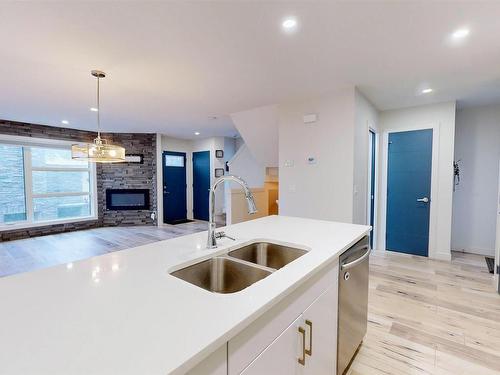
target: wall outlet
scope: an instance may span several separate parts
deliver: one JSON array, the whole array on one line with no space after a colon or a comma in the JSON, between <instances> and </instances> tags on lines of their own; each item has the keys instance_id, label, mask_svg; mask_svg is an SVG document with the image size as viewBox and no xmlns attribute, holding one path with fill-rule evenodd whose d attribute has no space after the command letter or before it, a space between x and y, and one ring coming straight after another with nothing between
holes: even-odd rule
<instances>
[{"instance_id":1,"label":"wall outlet","mask_svg":"<svg viewBox=\"0 0 500 375\"><path fill-rule=\"evenodd\" d=\"M286 167L293 167L294 165L294 161L292 160L285 160L284 165Z\"/></svg>"}]
</instances>

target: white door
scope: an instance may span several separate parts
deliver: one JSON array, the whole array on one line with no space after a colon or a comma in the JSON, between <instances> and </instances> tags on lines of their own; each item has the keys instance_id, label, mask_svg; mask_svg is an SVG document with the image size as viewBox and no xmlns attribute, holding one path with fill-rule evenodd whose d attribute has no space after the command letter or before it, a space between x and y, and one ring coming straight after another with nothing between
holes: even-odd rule
<instances>
[{"instance_id":1,"label":"white door","mask_svg":"<svg viewBox=\"0 0 500 375\"><path fill-rule=\"evenodd\" d=\"M305 370L304 374L311 375L330 375L335 374L336 370L337 346L337 310L336 310L338 295L337 287L331 287L319 297L313 303L303 314L303 325L306 329L306 349L308 354L306 358Z\"/></svg>"},{"instance_id":2,"label":"white door","mask_svg":"<svg viewBox=\"0 0 500 375\"><path fill-rule=\"evenodd\" d=\"M252 362L240 375L299 375L303 374L301 367L304 367L298 363L298 359L302 357L302 347L305 334L299 331L300 324L302 321L302 314Z\"/></svg>"}]
</instances>

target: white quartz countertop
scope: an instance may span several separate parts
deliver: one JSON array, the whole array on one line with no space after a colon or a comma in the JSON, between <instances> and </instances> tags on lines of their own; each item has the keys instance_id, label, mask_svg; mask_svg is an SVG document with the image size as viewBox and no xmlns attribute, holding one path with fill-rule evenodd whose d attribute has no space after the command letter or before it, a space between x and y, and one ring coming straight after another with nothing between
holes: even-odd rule
<instances>
[{"instance_id":1,"label":"white quartz countertop","mask_svg":"<svg viewBox=\"0 0 500 375\"><path fill-rule=\"evenodd\" d=\"M205 250L207 232L203 232L154 243L77 262L70 268L64 265L38 271L0 278L0 374L5 375L148 375L183 374L232 337L315 273L368 233L370 227L357 225L280 216L272 216L224 228L227 234L236 238L235 242L228 239L219 240L219 249ZM226 295L211 293L174 277L168 272L258 239L294 245L309 250L307 254L240 292Z\"/></svg>"}]
</instances>

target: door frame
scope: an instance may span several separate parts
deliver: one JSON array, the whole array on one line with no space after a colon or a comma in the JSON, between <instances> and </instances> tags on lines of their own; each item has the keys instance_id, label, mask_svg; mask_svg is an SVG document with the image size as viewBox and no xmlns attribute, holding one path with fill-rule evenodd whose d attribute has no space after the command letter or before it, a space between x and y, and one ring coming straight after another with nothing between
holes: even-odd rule
<instances>
[{"instance_id":1,"label":"door frame","mask_svg":"<svg viewBox=\"0 0 500 375\"><path fill-rule=\"evenodd\" d=\"M439 133L440 123L431 123L433 124L408 126L392 129L385 129L382 134L380 147L382 154L380 159L382 164L380 169L381 173L381 177L379 195L379 202L380 216L378 222L378 248L387 252L386 245L386 232L387 206L388 152L388 144L389 134L409 131L422 130L433 130L432 151L431 184L430 204L429 231L428 257L435 259L444 259L439 254L439 250L436 245L437 241L438 197L439 151Z\"/></svg>"},{"instance_id":2,"label":"door frame","mask_svg":"<svg viewBox=\"0 0 500 375\"><path fill-rule=\"evenodd\" d=\"M192 197L192 218L195 220L202 220L200 219L195 219L194 216L194 210L195 212L194 204L195 200L194 183L194 154L204 152L208 152L209 156L209 172L208 170L209 176L209 189L212 185L213 187L214 179L213 171L214 167L214 163L212 159L214 157L213 152L209 149L198 149L195 151L194 149L191 153L191 171ZM208 212L210 210L209 206L208 208ZM207 215L210 215L210 211L209 214ZM208 191L207 194L208 196Z\"/></svg>"},{"instance_id":3,"label":"door frame","mask_svg":"<svg viewBox=\"0 0 500 375\"><path fill-rule=\"evenodd\" d=\"M495 253L495 264L494 275L497 291L500 295L500 276L499 272L500 268L500 162L499 165L499 182L498 186L497 205L497 217L496 230Z\"/></svg>"},{"instance_id":4,"label":"door frame","mask_svg":"<svg viewBox=\"0 0 500 375\"><path fill-rule=\"evenodd\" d=\"M367 225L370 225L371 206L371 202L372 162L371 143L370 137L370 133L373 133L375 137L375 148L374 152L375 158L374 189L373 220L373 227L371 234L373 238L372 242L373 244L373 249L377 249L378 231L378 211L379 177L379 134L377 130L369 125L368 133L369 135L369 146L368 165L367 188L367 204L366 221Z\"/></svg>"},{"instance_id":5,"label":"door frame","mask_svg":"<svg viewBox=\"0 0 500 375\"><path fill-rule=\"evenodd\" d=\"M162 211L159 215L158 220L161 216L161 223L165 225L166 224L165 219L165 210L166 208L164 195L165 175L165 155L184 156L184 166L186 185L186 199L185 203L186 207L186 219L189 219L189 207L188 203L189 199L188 178L188 153L185 151L180 151L162 150L161 155L161 183L162 205Z\"/></svg>"}]
</instances>

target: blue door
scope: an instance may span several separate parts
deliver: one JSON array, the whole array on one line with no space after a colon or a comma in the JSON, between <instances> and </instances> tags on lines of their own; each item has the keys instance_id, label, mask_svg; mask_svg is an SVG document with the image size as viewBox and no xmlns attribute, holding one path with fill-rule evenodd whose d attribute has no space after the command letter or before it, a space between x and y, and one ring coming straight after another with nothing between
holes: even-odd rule
<instances>
[{"instance_id":1,"label":"blue door","mask_svg":"<svg viewBox=\"0 0 500 375\"><path fill-rule=\"evenodd\" d=\"M389 133L387 200L386 249L410 254L428 256L430 200L432 161L432 142L433 134L432 130L420 130L416 131Z\"/></svg>"},{"instance_id":2,"label":"blue door","mask_svg":"<svg viewBox=\"0 0 500 375\"><path fill-rule=\"evenodd\" d=\"M200 152L193 152L193 215L195 219L209 221L209 200L210 178L210 151L202 151Z\"/></svg>"},{"instance_id":3,"label":"blue door","mask_svg":"<svg viewBox=\"0 0 500 375\"><path fill-rule=\"evenodd\" d=\"M165 151L163 154L163 222L173 224L186 221L187 217L187 195L186 172L186 154L181 152L175 152Z\"/></svg>"}]
</instances>

